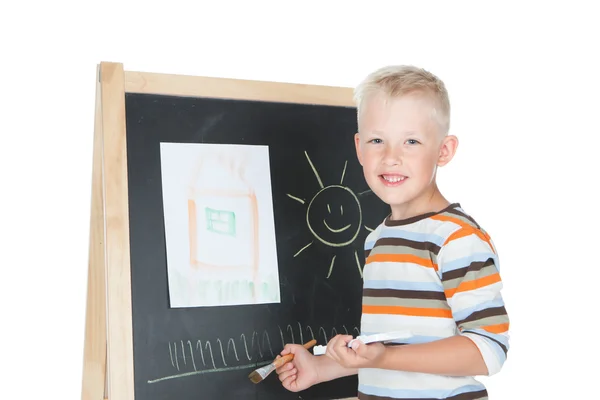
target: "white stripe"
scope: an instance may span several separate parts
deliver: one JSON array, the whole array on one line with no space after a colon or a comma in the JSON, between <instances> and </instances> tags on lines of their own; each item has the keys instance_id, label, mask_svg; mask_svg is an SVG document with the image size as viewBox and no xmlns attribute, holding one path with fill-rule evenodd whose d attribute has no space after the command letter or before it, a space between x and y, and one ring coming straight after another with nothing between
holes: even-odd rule
<instances>
[{"instance_id":1,"label":"white stripe","mask_svg":"<svg viewBox=\"0 0 600 400\"><path fill-rule=\"evenodd\" d=\"M479 349L488 370L488 376L493 375L500 371L502 366L497 357L494 351L490 346L487 340L479 335L471 334L467 332L463 336L467 337L472 340Z\"/></svg>"},{"instance_id":2,"label":"white stripe","mask_svg":"<svg viewBox=\"0 0 600 400\"><path fill-rule=\"evenodd\" d=\"M457 334L457 329L455 321L451 318L427 317L382 314L363 314L361 322L361 331L370 332L391 332L401 330L409 330L413 335L424 336L431 336L448 337Z\"/></svg>"},{"instance_id":3,"label":"white stripe","mask_svg":"<svg viewBox=\"0 0 600 400\"><path fill-rule=\"evenodd\" d=\"M429 374L379 369L360 369L358 375L360 384L391 389L422 390L446 390L451 391L456 388L467 385L478 385L479 383L474 378L468 377L454 377L439 375L438 376Z\"/></svg>"},{"instance_id":4,"label":"white stripe","mask_svg":"<svg viewBox=\"0 0 600 400\"><path fill-rule=\"evenodd\" d=\"M366 264L363 272L364 280L389 280L415 282L427 282L436 281L442 283L436 271L432 268L408 262L396 263L398 262L371 262Z\"/></svg>"}]
</instances>

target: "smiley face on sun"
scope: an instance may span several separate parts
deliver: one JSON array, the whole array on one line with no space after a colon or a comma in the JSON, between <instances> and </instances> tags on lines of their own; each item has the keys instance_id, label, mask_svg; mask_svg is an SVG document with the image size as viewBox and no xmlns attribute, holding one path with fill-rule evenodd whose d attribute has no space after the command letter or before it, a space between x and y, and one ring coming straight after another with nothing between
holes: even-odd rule
<instances>
[{"instance_id":1,"label":"smiley face on sun","mask_svg":"<svg viewBox=\"0 0 600 400\"><path fill-rule=\"evenodd\" d=\"M353 242L360 232L362 220L362 213L359 200L355 194L347 187L340 185L331 185L323 188L317 192L308 205L306 217L307 225L309 229L316 239L327 245L334 247L343 247ZM344 218L344 211L346 211L346 218Z\"/></svg>"},{"instance_id":2,"label":"smiley face on sun","mask_svg":"<svg viewBox=\"0 0 600 400\"><path fill-rule=\"evenodd\" d=\"M348 246L356 240L362 228L363 219L361 205L357 195L349 188L343 184L347 161L344 165L340 183L324 186L318 173L305 150L305 156L315 175L321 188L308 203L306 211L306 224L315 239L328 246L338 248ZM362 279L362 271L357 252L354 252L357 267ZM327 277L331 276L336 256L334 255L331 261ZM297 252L294 257L298 255L314 243L312 241ZM288 193L287 196L303 204L305 201ZM369 231L373 230L365 226L363 227Z\"/></svg>"}]
</instances>

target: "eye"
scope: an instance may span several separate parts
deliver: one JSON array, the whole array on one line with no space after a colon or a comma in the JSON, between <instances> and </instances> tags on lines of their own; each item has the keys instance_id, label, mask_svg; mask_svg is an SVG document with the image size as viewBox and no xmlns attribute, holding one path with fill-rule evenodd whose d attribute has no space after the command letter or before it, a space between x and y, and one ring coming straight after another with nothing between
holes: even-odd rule
<instances>
[{"instance_id":1,"label":"eye","mask_svg":"<svg viewBox=\"0 0 600 400\"><path fill-rule=\"evenodd\" d=\"M421 143L414 139L409 139L405 142L408 144L413 145L419 144Z\"/></svg>"},{"instance_id":2,"label":"eye","mask_svg":"<svg viewBox=\"0 0 600 400\"><path fill-rule=\"evenodd\" d=\"M377 139L372 139L367 142L369 143L378 144L382 143L382 140L380 139L375 138Z\"/></svg>"}]
</instances>

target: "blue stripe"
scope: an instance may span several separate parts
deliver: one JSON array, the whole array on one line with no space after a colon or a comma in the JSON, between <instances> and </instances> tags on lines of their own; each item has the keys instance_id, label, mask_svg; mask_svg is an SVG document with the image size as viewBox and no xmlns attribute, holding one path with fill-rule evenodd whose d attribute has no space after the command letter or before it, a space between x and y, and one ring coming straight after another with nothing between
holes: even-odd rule
<instances>
[{"instance_id":1,"label":"blue stripe","mask_svg":"<svg viewBox=\"0 0 600 400\"><path fill-rule=\"evenodd\" d=\"M416 335L409 338L392 341L386 341L386 343L404 344L408 344L427 343L431 342L445 338L446 337L430 336L426 336ZM361 332L361 335L365 336L369 335L373 335L378 332Z\"/></svg>"},{"instance_id":2,"label":"blue stripe","mask_svg":"<svg viewBox=\"0 0 600 400\"><path fill-rule=\"evenodd\" d=\"M477 304L475 306L457 312L453 312L454 318L455 320L459 321L464 319L473 313L479 311L490 308L500 307L505 305L502 298L497 299Z\"/></svg>"},{"instance_id":3,"label":"blue stripe","mask_svg":"<svg viewBox=\"0 0 600 400\"><path fill-rule=\"evenodd\" d=\"M391 389L372 386L368 386L363 384L359 384L359 391L364 394L402 399L403 398L445 398L449 396L456 395L464 393L480 391L486 388L482 385L466 385L453 390L419 390L397 389Z\"/></svg>"},{"instance_id":4,"label":"blue stripe","mask_svg":"<svg viewBox=\"0 0 600 400\"><path fill-rule=\"evenodd\" d=\"M429 234L406 231L396 228L387 228L383 228L378 238L400 238L418 242L429 242L437 245L442 246L446 238L433 234Z\"/></svg>"},{"instance_id":5,"label":"blue stripe","mask_svg":"<svg viewBox=\"0 0 600 400\"><path fill-rule=\"evenodd\" d=\"M416 290L429 291L444 292L443 287L440 283L434 282L410 282L406 281L384 280L365 280L363 287L366 289L385 289L408 290Z\"/></svg>"},{"instance_id":6,"label":"blue stripe","mask_svg":"<svg viewBox=\"0 0 600 400\"><path fill-rule=\"evenodd\" d=\"M458 269L469 266L472 262L484 262L491 258L493 259L495 264L497 265L497 259L496 255L490 252L485 252L483 253L474 253L467 257L462 258L451 261L452 262L443 263L442 268L441 266L442 273Z\"/></svg>"}]
</instances>

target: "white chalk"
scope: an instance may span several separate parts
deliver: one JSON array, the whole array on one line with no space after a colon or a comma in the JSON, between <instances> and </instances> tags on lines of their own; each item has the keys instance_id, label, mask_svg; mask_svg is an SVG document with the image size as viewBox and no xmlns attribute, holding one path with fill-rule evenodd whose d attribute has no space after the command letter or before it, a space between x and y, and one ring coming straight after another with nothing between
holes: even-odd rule
<instances>
[{"instance_id":1,"label":"white chalk","mask_svg":"<svg viewBox=\"0 0 600 400\"><path fill-rule=\"evenodd\" d=\"M313 354L316 355L323 355L327 352L326 351L327 346L317 345L313 347Z\"/></svg>"},{"instance_id":2,"label":"white chalk","mask_svg":"<svg viewBox=\"0 0 600 400\"><path fill-rule=\"evenodd\" d=\"M354 339L353 339L348 343L348 347L351 347L354 341L358 340L365 344L377 342L387 342L397 340L406 339L412 337L413 335L410 331L406 330L402 330L404 331L399 331L384 333L362 336L358 336ZM318 345L313 347L313 355L324 355L326 352L327 346Z\"/></svg>"}]
</instances>

